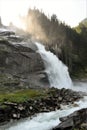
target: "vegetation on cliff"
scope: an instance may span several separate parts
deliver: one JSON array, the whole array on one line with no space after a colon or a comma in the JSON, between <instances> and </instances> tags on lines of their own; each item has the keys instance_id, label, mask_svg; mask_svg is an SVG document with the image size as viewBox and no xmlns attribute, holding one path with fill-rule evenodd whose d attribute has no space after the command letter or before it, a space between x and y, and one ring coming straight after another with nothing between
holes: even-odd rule
<instances>
[{"instance_id":1,"label":"vegetation on cliff","mask_svg":"<svg viewBox=\"0 0 87 130\"><path fill-rule=\"evenodd\" d=\"M87 37L86 39L87 33L87 26L81 27L82 28L76 27L75 29L71 28L64 23L60 22L55 14L52 15L51 18L47 17L43 12L38 10L39 9L29 9L27 16L24 18L23 19L24 23L25 22L26 27L26 31L30 34L31 34L34 39L44 43L47 47L48 48L60 58L69 68L69 70L73 75L78 76L79 74L82 75L82 72L86 73L87 63ZM80 32L79 34L77 30L80 30Z\"/></svg>"}]
</instances>

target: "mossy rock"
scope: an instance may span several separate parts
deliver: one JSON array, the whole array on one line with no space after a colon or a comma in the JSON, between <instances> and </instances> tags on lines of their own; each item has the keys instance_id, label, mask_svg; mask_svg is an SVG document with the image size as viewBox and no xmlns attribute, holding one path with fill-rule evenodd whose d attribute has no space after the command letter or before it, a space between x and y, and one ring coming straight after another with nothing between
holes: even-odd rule
<instances>
[{"instance_id":1,"label":"mossy rock","mask_svg":"<svg viewBox=\"0 0 87 130\"><path fill-rule=\"evenodd\" d=\"M39 98L45 96L45 95L42 91L42 90L28 89L24 90L20 90L16 92L10 93L6 93L0 94L0 102L2 103L6 101L9 102L22 102L26 101L30 99Z\"/></svg>"}]
</instances>

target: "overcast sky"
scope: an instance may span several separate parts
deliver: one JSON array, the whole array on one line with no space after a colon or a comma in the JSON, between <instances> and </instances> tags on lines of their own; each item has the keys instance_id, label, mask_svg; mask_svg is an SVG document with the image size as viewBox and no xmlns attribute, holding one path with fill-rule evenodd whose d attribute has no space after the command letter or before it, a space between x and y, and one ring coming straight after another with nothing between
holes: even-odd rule
<instances>
[{"instance_id":1,"label":"overcast sky","mask_svg":"<svg viewBox=\"0 0 87 130\"><path fill-rule=\"evenodd\" d=\"M3 23L5 24L9 24L10 21L11 23L11 21L18 26L20 25L20 24L18 17L20 15L26 15L27 13L27 9L28 11L29 7L33 8L34 7L41 9L40 10L42 9L45 14L51 16L52 14L56 14L58 19L73 27L74 26L78 25L78 23L82 20L87 17L87 0L0 0L0 15L2 18Z\"/></svg>"}]
</instances>

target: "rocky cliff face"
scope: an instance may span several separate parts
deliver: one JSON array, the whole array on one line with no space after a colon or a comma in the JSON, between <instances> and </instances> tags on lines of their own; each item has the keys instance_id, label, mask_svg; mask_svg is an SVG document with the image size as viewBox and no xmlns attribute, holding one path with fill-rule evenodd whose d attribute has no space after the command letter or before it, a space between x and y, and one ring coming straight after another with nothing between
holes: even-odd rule
<instances>
[{"instance_id":1,"label":"rocky cliff face","mask_svg":"<svg viewBox=\"0 0 87 130\"><path fill-rule=\"evenodd\" d=\"M43 87L44 84L44 80L46 80L47 80L46 74L44 72L44 65L42 60L39 54L36 52L37 48L31 41L25 42L21 38L16 36L15 33L8 31L5 30L0 32L0 82L1 86L5 86L3 87L9 86L13 87L12 86L27 87ZM48 80L47 82L48 85ZM20 40L20 44L19 42ZM17 42L14 42L15 41Z\"/></svg>"}]
</instances>

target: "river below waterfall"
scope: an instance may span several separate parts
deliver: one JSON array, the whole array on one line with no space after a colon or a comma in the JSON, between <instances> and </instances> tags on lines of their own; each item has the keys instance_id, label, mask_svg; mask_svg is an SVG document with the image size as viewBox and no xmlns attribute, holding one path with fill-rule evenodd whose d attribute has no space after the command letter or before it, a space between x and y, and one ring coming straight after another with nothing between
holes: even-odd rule
<instances>
[{"instance_id":1,"label":"river below waterfall","mask_svg":"<svg viewBox=\"0 0 87 130\"><path fill-rule=\"evenodd\" d=\"M16 121L13 123L11 122L6 125L2 126L0 126L0 130L50 130L57 125L58 125L59 122L60 124L59 118L65 116L66 116L72 113L77 110L81 109L82 108L87 108L87 96L83 96L85 97L78 102L75 103L78 105L73 106L75 105L66 106L62 106L62 108L63 109L54 111L47 113L42 113L35 115L37 116L32 117L32 119L28 118L17 121ZM71 89L79 91L87 92L87 82L75 82L75 84L76 86Z\"/></svg>"}]
</instances>

